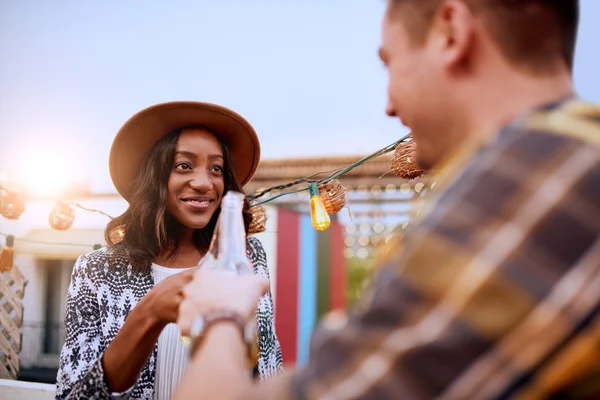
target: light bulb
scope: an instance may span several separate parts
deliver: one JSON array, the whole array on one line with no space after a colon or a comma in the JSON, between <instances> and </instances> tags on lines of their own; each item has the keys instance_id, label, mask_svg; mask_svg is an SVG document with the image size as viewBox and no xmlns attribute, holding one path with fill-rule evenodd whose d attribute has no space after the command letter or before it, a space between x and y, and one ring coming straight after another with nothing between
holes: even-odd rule
<instances>
[{"instance_id":1,"label":"light bulb","mask_svg":"<svg viewBox=\"0 0 600 400\"><path fill-rule=\"evenodd\" d=\"M14 236L8 235L6 238L6 243L0 255L0 272L10 271L13 267L14 255Z\"/></svg>"},{"instance_id":2,"label":"light bulb","mask_svg":"<svg viewBox=\"0 0 600 400\"><path fill-rule=\"evenodd\" d=\"M329 215L326 210L320 195L317 183L313 182L309 184L310 203L312 224L315 229L321 231L326 230L330 225L331 221Z\"/></svg>"}]
</instances>

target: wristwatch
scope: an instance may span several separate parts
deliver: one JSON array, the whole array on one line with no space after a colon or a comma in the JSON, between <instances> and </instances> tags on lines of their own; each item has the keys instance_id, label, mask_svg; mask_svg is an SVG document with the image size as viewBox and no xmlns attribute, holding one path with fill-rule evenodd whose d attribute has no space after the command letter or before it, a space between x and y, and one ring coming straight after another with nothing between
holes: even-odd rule
<instances>
[{"instance_id":1,"label":"wristwatch","mask_svg":"<svg viewBox=\"0 0 600 400\"><path fill-rule=\"evenodd\" d=\"M199 347L206 335L209 329L216 324L223 322L232 322L238 327L248 351L248 355L250 358L252 345L251 344L254 337L254 333L251 328L251 324L247 324L244 318L237 312L225 309L217 309L198 316L194 320L190 330L189 337L182 337L182 342L190 347L193 354Z\"/></svg>"}]
</instances>

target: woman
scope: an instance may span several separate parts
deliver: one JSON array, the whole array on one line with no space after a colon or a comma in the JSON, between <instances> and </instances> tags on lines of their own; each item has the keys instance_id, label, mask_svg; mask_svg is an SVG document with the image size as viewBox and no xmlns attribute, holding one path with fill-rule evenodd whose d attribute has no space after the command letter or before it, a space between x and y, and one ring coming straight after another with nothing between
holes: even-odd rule
<instances>
[{"instance_id":1,"label":"woman","mask_svg":"<svg viewBox=\"0 0 600 400\"><path fill-rule=\"evenodd\" d=\"M260 152L258 138L249 123L231 110L207 103L176 102L156 105L141 111L124 124L114 140L110 156L110 173L116 188L130 204L124 214L110 222L106 230L108 247L81 256L75 264L66 304L66 341L61 353L57 384L57 399L127 398L132 399L170 399L188 360L188 349L184 347L176 323L183 286L190 281L196 265L208 248L220 209L220 202L227 190L242 191L242 185L248 182L257 168ZM257 312L260 346L259 362L255 372L261 379L270 376L281 370L281 351L275 334L271 296L265 295ZM259 241L250 237L247 242L248 255L257 273L268 276L265 253ZM246 230L251 219L246 203L244 210Z\"/></svg>"}]
</instances>

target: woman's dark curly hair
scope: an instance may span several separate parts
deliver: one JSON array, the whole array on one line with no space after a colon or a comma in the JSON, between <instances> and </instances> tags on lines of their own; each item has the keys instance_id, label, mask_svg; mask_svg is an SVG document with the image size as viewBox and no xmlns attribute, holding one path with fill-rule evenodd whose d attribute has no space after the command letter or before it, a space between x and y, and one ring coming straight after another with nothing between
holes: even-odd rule
<instances>
[{"instance_id":1,"label":"woman's dark curly hair","mask_svg":"<svg viewBox=\"0 0 600 400\"><path fill-rule=\"evenodd\" d=\"M169 176L173 168L177 143L182 130L193 128L206 129L202 127L184 127L171 132L162 137L151 149L133 185L133 191L128 208L123 214L110 221L105 231L105 238L108 244L109 253L120 258L126 256L133 267L138 273L147 270L154 259L167 253L173 257L179 246L179 238L178 234L179 222L167 211L168 185ZM215 134L221 146L224 158L224 193L230 190L244 192L233 170L230 151L222 140ZM204 253L208 250L220 211L219 206L206 227L195 231L194 240L199 251ZM252 219L248 202L245 201L243 212L246 234ZM123 235L114 234L120 231Z\"/></svg>"}]
</instances>

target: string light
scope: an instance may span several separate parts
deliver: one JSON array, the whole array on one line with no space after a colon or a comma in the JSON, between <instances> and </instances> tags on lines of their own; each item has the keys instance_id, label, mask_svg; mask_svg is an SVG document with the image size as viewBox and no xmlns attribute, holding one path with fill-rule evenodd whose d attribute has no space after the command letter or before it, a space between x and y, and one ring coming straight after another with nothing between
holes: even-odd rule
<instances>
[{"instance_id":1,"label":"string light","mask_svg":"<svg viewBox=\"0 0 600 400\"><path fill-rule=\"evenodd\" d=\"M125 232L124 227L121 226L116 228L109 232L109 237L111 242L114 244L120 243L123 239L125 235Z\"/></svg>"},{"instance_id":2,"label":"string light","mask_svg":"<svg viewBox=\"0 0 600 400\"><path fill-rule=\"evenodd\" d=\"M317 184L313 182L309 185L310 203L312 224L315 229L321 231L326 230L330 225L331 221L329 215L326 210L322 200L320 194Z\"/></svg>"},{"instance_id":3,"label":"string light","mask_svg":"<svg viewBox=\"0 0 600 400\"><path fill-rule=\"evenodd\" d=\"M14 235L7 235L6 238L5 246L2 250L0 257L0 272L4 272L9 271L13 268L14 256Z\"/></svg>"},{"instance_id":4,"label":"string light","mask_svg":"<svg viewBox=\"0 0 600 400\"><path fill-rule=\"evenodd\" d=\"M392 159L392 169L396 175L409 180L417 178L424 174L424 170L419 167L416 163L415 152L416 154L416 146L414 141L410 140L406 140L398 144L394 152Z\"/></svg>"},{"instance_id":5,"label":"string light","mask_svg":"<svg viewBox=\"0 0 600 400\"><path fill-rule=\"evenodd\" d=\"M5 218L11 220L17 220L22 214L25 210L25 204L23 199L20 194L6 191L0 198L0 214Z\"/></svg>"},{"instance_id":6,"label":"string light","mask_svg":"<svg viewBox=\"0 0 600 400\"><path fill-rule=\"evenodd\" d=\"M76 207L85 211L91 212L98 213L107 217L110 219L112 219L114 218L110 215L100 210L96 209L88 208L83 206L83 205L76 203L71 203L72 206Z\"/></svg>"},{"instance_id":7,"label":"string light","mask_svg":"<svg viewBox=\"0 0 600 400\"><path fill-rule=\"evenodd\" d=\"M389 145L351 164L346 167L335 170L323 172L319 172L304 178L301 178L285 184L273 186L259 191L256 194L247 196L250 202L258 205L273 201L283 196L297 193L309 190L310 183L316 182L318 184L326 183L336 179L342 175L360 166L366 162L396 150L398 145L410 138L410 133L400 139ZM308 183L309 187L304 187L296 190L288 191L284 191L275 196L272 196L267 199L257 202L257 200L275 190L284 190L304 183ZM321 179L316 179L314 178L329 172L334 172L330 175Z\"/></svg>"},{"instance_id":8,"label":"string light","mask_svg":"<svg viewBox=\"0 0 600 400\"><path fill-rule=\"evenodd\" d=\"M361 236L358 241L360 245L360 246L364 247L368 245L369 243L369 237L365 236Z\"/></svg>"},{"instance_id":9,"label":"string light","mask_svg":"<svg viewBox=\"0 0 600 400\"><path fill-rule=\"evenodd\" d=\"M357 250L357 256L362 259L366 259L368 257L369 253L369 251L365 248L361 248Z\"/></svg>"},{"instance_id":10,"label":"string light","mask_svg":"<svg viewBox=\"0 0 600 400\"><path fill-rule=\"evenodd\" d=\"M256 207L284 196L301 193L308 190L311 198L311 214L315 228L319 230L327 229L331 222L328 213L338 213L347 203L347 191L354 191L352 186L345 187L337 181L338 177L360 166L368 161L397 150L402 147L407 149L411 146L414 151L414 143L410 141L410 133L397 141L345 167L316 173L307 177L298 179L288 183L260 189L256 194L246 196L252 206ZM75 218L73 206L86 211L98 213L113 219L110 215L100 210L88 208L78 203L60 202L52 210L49 216L49 222L53 229L64 230L71 228ZM8 219L18 219L25 210L25 203L21 195L9 191L0 185L0 189L6 192L0 199L0 215ZM257 208L253 214L253 225L257 234L265 230L266 212L257 212L261 209ZM122 229L110 234L115 243L122 240L124 233ZM378 195L382 194L382 188L377 185L372 190L373 194ZM367 192L367 186L361 185L358 189L359 193L363 194ZM308 183L308 185L294 190L284 191L295 186ZM385 190L389 193L395 191L395 186L388 185ZM411 157L403 157L405 162L412 162ZM316 178L327 174L331 174L319 179ZM263 197L268 197L261 201L256 201ZM410 188L403 185L403 189ZM326 209L325 213L320 212Z\"/></svg>"},{"instance_id":11,"label":"string light","mask_svg":"<svg viewBox=\"0 0 600 400\"><path fill-rule=\"evenodd\" d=\"M346 205L347 201L347 192L345 187L336 179L329 182L325 183L319 185L319 189L320 195L323 201L326 211L330 214L334 214L339 212Z\"/></svg>"},{"instance_id":12,"label":"string light","mask_svg":"<svg viewBox=\"0 0 600 400\"><path fill-rule=\"evenodd\" d=\"M94 245L90 244L75 243L65 242L57 242L37 240L18 238L14 238L14 241L29 243L42 244L56 246L82 247L85 248L93 248ZM3 236L7 238L12 235L0 232L0 236Z\"/></svg>"},{"instance_id":13,"label":"string light","mask_svg":"<svg viewBox=\"0 0 600 400\"><path fill-rule=\"evenodd\" d=\"M350 259L354 257L354 250L350 248L345 248L343 252L345 258Z\"/></svg>"},{"instance_id":14,"label":"string light","mask_svg":"<svg viewBox=\"0 0 600 400\"><path fill-rule=\"evenodd\" d=\"M51 211L49 215L49 223L52 228L58 230L65 230L69 229L72 225L74 221L75 215L73 208L69 205L65 203L59 202Z\"/></svg>"},{"instance_id":15,"label":"string light","mask_svg":"<svg viewBox=\"0 0 600 400\"><path fill-rule=\"evenodd\" d=\"M250 212L252 215L252 220L249 226L249 234L257 234L266 231L267 214L265 209L262 205L258 205L250 207Z\"/></svg>"}]
</instances>

